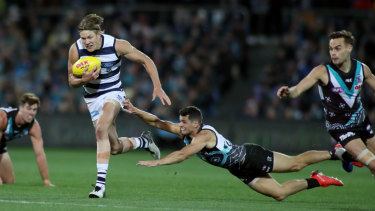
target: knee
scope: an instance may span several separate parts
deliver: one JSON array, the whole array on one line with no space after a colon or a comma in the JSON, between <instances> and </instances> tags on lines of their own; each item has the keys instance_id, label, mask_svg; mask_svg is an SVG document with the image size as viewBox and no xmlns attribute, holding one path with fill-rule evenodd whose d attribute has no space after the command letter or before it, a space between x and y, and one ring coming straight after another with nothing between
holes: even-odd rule
<instances>
[{"instance_id":1,"label":"knee","mask_svg":"<svg viewBox=\"0 0 375 211\"><path fill-rule=\"evenodd\" d=\"M281 201L285 199L286 197L287 199L287 195L286 195L279 191L274 192L271 196L273 198L278 201Z\"/></svg>"},{"instance_id":2,"label":"knee","mask_svg":"<svg viewBox=\"0 0 375 211\"><path fill-rule=\"evenodd\" d=\"M100 139L105 138L107 136L108 138L108 127L105 125L101 124L97 124L96 128L95 129L95 133L97 138Z\"/></svg>"}]
</instances>

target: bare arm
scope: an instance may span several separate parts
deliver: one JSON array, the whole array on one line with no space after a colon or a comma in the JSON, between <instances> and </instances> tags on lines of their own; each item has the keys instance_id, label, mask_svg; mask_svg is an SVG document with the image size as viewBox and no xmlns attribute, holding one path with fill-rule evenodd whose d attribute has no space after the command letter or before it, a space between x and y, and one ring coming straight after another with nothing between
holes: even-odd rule
<instances>
[{"instance_id":1,"label":"bare arm","mask_svg":"<svg viewBox=\"0 0 375 211\"><path fill-rule=\"evenodd\" d=\"M131 45L128 41L122 40L116 40L116 44L115 46L117 51L119 55L123 55L126 58L130 60L140 64L145 68L151 79L154 87L153 96L152 101L154 101L156 97L160 97L159 98L164 106L166 102L169 105L171 105L171 102L168 96L167 96L162 88L156 66L152 60L146 55Z\"/></svg>"},{"instance_id":2,"label":"bare arm","mask_svg":"<svg viewBox=\"0 0 375 211\"><path fill-rule=\"evenodd\" d=\"M375 91L375 75L373 74L368 66L364 65L364 78L365 76L364 80L369 86L372 90L374 93Z\"/></svg>"},{"instance_id":3,"label":"bare arm","mask_svg":"<svg viewBox=\"0 0 375 211\"><path fill-rule=\"evenodd\" d=\"M154 167L160 165L167 165L179 163L189 158L190 156L199 152L207 145L209 138L207 135L199 135L195 137L194 137L191 143L180 150L171 153L165 157L161 159L157 160L145 161L140 161L135 165L141 165L149 167Z\"/></svg>"},{"instance_id":4,"label":"bare arm","mask_svg":"<svg viewBox=\"0 0 375 211\"><path fill-rule=\"evenodd\" d=\"M6 129L8 122L8 120L7 115L5 111L0 110L0 142L1 140L3 135L3 131Z\"/></svg>"},{"instance_id":5,"label":"bare arm","mask_svg":"<svg viewBox=\"0 0 375 211\"><path fill-rule=\"evenodd\" d=\"M75 88L80 87L88 82L92 80L94 80L99 76L100 72L100 67L99 69L95 68L91 72L87 72L87 67L84 71L82 77L78 77L74 76L72 71L73 67L73 65L79 58L78 52L77 48L75 44L72 44L72 45L69 50L68 65L68 74L69 86Z\"/></svg>"},{"instance_id":6,"label":"bare arm","mask_svg":"<svg viewBox=\"0 0 375 211\"><path fill-rule=\"evenodd\" d=\"M32 127L29 132L31 139L36 159L43 182L45 186L55 186L50 182L49 178L47 161L46 156L44 151L42 135L41 130L39 123L35 120L35 121Z\"/></svg>"},{"instance_id":7,"label":"bare arm","mask_svg":"<svg viewBox=\"0 0 375 211\"><path fill-rule=\"evenodd\" d=\"M136 107L127 99L128 100L123 101L123 106L127 108L124 110L128 113L137 115L140 119L149 125L178 135L179 137L183 137L180 131L180 128L178 124L167 121L161 120L156 116L152 114L139 109Z\"/></svg>"},{"instance_id":8,"label":"bare arm","mask_svg":"<svg viewBox=\"0 0 375 211\"><path fill-rule=\"evenodd\" d=\"M325 67L326 66L320 65L316 67L304 78L295 86L291 87L290 88L286 86L280 87L278 91L277 92L277 96L280 98L296 98L316 84L317 82L321 82L323 84L327 84L328 82L328 74Z\"/></svg>"}]
</instances>

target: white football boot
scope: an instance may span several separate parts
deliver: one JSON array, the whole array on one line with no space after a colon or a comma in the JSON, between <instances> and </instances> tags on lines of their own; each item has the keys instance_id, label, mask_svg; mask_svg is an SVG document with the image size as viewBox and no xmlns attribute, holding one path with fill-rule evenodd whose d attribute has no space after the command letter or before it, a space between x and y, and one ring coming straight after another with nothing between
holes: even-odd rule
<instances>
[{"instance_id":1,"label":"white football boot","mask_svg":"<svg viewBox=\"0 0 375 211\"><path fill-rule=\"evenodd\" d=\"M94 190L91 193L90 191L89 198L104 198L105 196L105 190L104 186L100 187L99 186L95 186Z\"/></svg>"},{"instance_id":2,"label":"white football boot","mask_svg":"<svg viewBox=\"0 0 375 211\"><path fill-rule=\"evenodd\" d=\"M156 160L156 159L160 159L160 151L159 149L153 140L152 135L151 137L151 132L149 131L144 131L143 133L142 131L141 137L145 138L149 143L149 147L144 149L150 152L151 156Z\"/></svg>"}]
</instances>

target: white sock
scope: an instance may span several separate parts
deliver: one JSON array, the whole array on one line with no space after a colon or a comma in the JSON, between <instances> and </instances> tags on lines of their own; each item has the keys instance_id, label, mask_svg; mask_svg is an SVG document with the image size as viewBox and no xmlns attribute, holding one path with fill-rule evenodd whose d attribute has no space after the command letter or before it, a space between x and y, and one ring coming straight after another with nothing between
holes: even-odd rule
<instances>
[{"instance_id":1,"label":"white sock","mask_svg":"<svg viewBox=\"0 0 375 211\"><path fill-rule=\"evenodd\" d=\"M136 142L136 147L135 145L134 149L141 148L147 148L149 147L149 143L147 139L142 137L136 137L138 138L134 138Z\"/></svg>"},{"instance_id":2,"label":"white sock","mask_svg":"<svg viewBox=\"0 0 375 211\"><path fill-rule=\"evenodd\" d=\"M97 176L96 185L94 186L98 186L105 190L106 177L108 168L108 164L97 164Z\"/></svg>"}]
</instances>

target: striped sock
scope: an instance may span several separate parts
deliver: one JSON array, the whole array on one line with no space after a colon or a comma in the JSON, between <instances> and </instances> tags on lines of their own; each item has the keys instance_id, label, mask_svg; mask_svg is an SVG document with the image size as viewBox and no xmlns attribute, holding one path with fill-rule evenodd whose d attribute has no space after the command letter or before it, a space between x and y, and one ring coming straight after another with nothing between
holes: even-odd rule
<instances>
[{"instance_id":1,"label":"striped sock","mask_svg":"<svg viewBox=\"0 0 375 211\"><path fill-rule=\"evenodd\" d=\"M108 164L97 164L97 176L96 185L94 186L97 186L101 187L105 189L106 176L107 174Z\"/></svg>"},{"instance_id":2,"label":"striped sock","mask_svg":"<svg viewBox=\"0 0 375 211\"><path fill-rule=\"evenodd\" d=\"M136 145L134 149L141 148L148 148L149 146L149 142L146 138L142 137L136 137L138 138L134 138L136 142Z\"/></svg>"}]
</instances>

